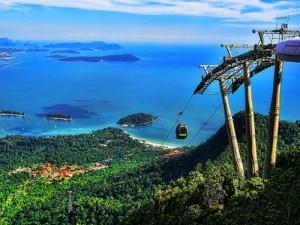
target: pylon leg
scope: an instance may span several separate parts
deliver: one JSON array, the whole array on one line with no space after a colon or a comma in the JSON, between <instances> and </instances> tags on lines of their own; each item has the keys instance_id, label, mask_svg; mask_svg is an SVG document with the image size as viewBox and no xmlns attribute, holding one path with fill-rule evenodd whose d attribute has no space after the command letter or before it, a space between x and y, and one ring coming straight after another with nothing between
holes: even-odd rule
<instances>
[{"instance_id":1,"label":"pylon leg","mask_svg":"<svg viewBox=\"0 0 300 225\"><path fill-rule=\"evenodd\" d=\"M245 117L246 127L247 145L248 149L247 154L247 161L248 167L247 174L249 178L254 176L258 176L259 174L259 170L257 158L256 142L255 127L254 115L253 106L252 94L250 76L250 69L249 64L247 61L243 66L244 71L244 75L245 97Z\"/></svg>"},{"instance_id":2,"label":"pylon leg","mask_svg":"<svg viewBox=\"0 0 300 225\"><path fill-rule=\"evenodd\" d=\"M244 176L244 170L242 160L241 160L239 148L237 139L233 120L230 108L229 101L226 91L223 79L222 78L219 82L222 98L224 109L226 126L227 130L228 137L232 152L233 156L234 169L242 176Z\"/></svg>"},{"instance_id":3,"label":"pylon leg","mask_svg":"<svg viewBox=\"0 0 300 225\"><path fill-rule=\"evenodd\" d=\"M264 174L263 174L265 179L269 178L271 170L275 167L276 162L277 146L278 138L279 122L280 108L281 86L282 80L283 62L277 58L276 57L275 66L274 76L273 87L273 91L272 98L269 115L269 122L268 137L267 150L265 158L264 167Z\"/></svg>"}]
</instances>

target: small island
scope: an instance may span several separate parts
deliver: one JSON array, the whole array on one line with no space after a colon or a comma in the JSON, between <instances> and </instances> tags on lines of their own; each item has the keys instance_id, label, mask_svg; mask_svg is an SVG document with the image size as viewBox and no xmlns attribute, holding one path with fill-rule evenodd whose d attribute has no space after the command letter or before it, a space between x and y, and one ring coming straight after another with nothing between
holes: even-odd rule
<instances>
[{"instance_id":1,"label":"small island","mask_svg":"<svg viewBox=\"0 0 300 225\"><path fill-rule=\"evenodd\" d=\"M66 58L66 56L55 54L56 55L51 55L47 56L48 58L59 59Z\"/></svg>"},{"instance_id":2,"label":"small island","mask_svg":"<svg viewBox=\"0 0 300 225\"><path fill-rule=\"evenodd\" d=\"M72 117L70 115L56 114L46 114L45 117L46 119L55 120L70 121L72 120Z\"/></svg>"},{"instance_id":3,"label":"small island","mask_svg":"<svg viewBox=\"0 0 300 225\"><path fill-rule=\"evenodd\" d=\"M24 51L28 52L49 52L49 49L41 48L29 48Z\"/></svg>"},{"instance_id":4,"label":"small island","mask_svg":"<svg viewBox=\"0 0 300 225\"><path fill-rule=\"evenodd\" d=\"M73 50L69 49L67 50L57 50L50 52L53 54L65 54L63 53L70 54L80 54L80 51L76 50Z\"/></svg>"},{"instance_id":5,"label":"small island","mask_svg":"<svg viewBox=\"0 0 300 225\"><path fill-rule=\"evenodd\" d=\"M132 114L120 119L117 123L119 126L124 127L128 127L143 126L154 122L157 118L157 117L150 114L140 113L135 113L137 114Z\"/></svg>"},{"instance_id":6,"label":"small island","mask_svg":"<svg viewBox=\"0 0 300 225\"><path fill-rule=\"evenodd\" d=\"M25 115L25 113L21 112L12 111L8 110L4 110L0 111L0 116L15 116L24 117Z\"/></svg>"}]
</instances>

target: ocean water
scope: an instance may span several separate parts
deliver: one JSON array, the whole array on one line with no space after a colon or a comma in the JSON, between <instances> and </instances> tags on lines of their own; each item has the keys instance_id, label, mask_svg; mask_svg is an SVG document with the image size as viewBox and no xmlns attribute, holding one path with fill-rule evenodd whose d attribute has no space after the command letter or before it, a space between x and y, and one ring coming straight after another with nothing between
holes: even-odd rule
<instances>
[{"instance_id":1,"label":"ocean water","mask_svg":"<svg viewBox=\"0 0 300 225\"><path fill-rule=\"evenodd\" d=\"M131 53L143 59L137 62L107 62L99 63L77 62L65 62L54 59L48 58L49 52L34 52L17 54L10 65L0 67L0 108L25 112L26 118L8 118L0 117L0 136L13 135L27 135L36 136L86 133L106 127L117 127L116 122L122 117L132 113L141 112L150 113L159 117L156 122L148 126L124 129L131 135L159 143L163 142L170 131L176 120L177 114L184 106L198 84L203 73L198 67L199 64L218 64L227 52L216 45L177 45L123 44L124 49L117 51L82 51L80 55L103 55L117 53ZM210 137L224 122L224 116L222 106L210 122L199 133L199 128L221 102L217 84L213 84L206 93L217 95L195 95L180 120L189 126L189 138L183 141L175 140L174 129L164 144L177 145L198 144ZM299 98L300 94L300 64L292 63L285 63L282 92L282 98L281 119L294 121L300 118ZM269 109L272 89L273 73L272 67L252 79L254 110L267 115ZM233 113L244 109L244 91L243 86L235 94L230 96L230 101ZM48 111L69 114L74 118L71 122L48 121L40 116Z\"/></svg>"}]
</instances>

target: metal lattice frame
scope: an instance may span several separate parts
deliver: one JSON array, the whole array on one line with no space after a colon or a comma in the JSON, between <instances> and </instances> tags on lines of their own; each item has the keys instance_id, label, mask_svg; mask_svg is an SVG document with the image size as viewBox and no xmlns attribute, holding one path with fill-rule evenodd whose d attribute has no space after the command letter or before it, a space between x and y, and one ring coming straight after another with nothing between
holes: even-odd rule
<instances>
[{"instance_id":1,"label":"metal lattice frame","mask_svg":"<svg viewBox=\"0 0 300 225\"><path fill-rule=\"evenodd\" d=\"M205 69L206 76L203 76L201 81L195 90L193 94L203 94L211 83L215 80L219 80L222 76L225 80L241 78L243 76L242 67L245 62L249 62L253 72L258 65L264 64L263 63L272 61L273 51L272 49L264 48L260 49L256 48L245 53L234 57L224 57L223 62L219 65L215 66L211 64L209 68L205 65L200 66ZM264 66L260 66L261 69ZM257 74L254 71L253 74Z\"/></svg>"},{"instance_id":2,"label":"metal lattice frame","mask_svg":"<svg viewBox=\"0 0 300 225\"><path fill-rule=\"evenodd\" d=\"M202 76L202 80L195 90L193 94L204 94L204 93L208 87L214 80L218 80L221 76L225 79L231 79L234 77L237 81L231 85L232 89L232 92L234 92L240 87L243 82L242 79L242 75L236 71L241 71L242 65L246 62L250 63L251 73L251 77L274 65L275 54L274 50L278 42L294 38L300 36L300 30L288 30L288 23L283 23L278 29L278 27L274 30L253 30L253 33L258 33L259 37L259 41L257 45L241 44L222 44L221 47L225 47L228 53L228 56L223 58L223 62L221 64L217 65L211 70L205 71L206 75ZM237 56L233 56L231 50L234 48L249 48L252 49L242 54Z\"/></svg>"}]
</instances>

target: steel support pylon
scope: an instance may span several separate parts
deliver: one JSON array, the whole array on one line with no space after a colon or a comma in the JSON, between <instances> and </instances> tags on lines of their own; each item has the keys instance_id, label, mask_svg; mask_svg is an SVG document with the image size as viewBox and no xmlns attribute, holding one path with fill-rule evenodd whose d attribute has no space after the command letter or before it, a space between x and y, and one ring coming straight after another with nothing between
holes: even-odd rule
<instances>
[{"instance_id":1,"label":"steel support pylon","mask_svg":"<svg viewBox=\"0 0 300 225\"><path fill-rule=\"evenodd\" d=\"M223 79L220 79L219 82L222 98L224 109L225 119L227 131L229 142L232 152L233 157L234 169L242 176L244 176L244 170L243 165L240 154L238 142L237 140L235 128L230 108L228 96L226 92L225 84Z\"/></svg>"},{"instance_id":2,"label":"steel support pylon","mask_svg":"<svg viewBox=\"0 0 300 225\"><path fill-rule=\"evenodd\" d=\"M247 146L248 150L247 151L247 163L248 165L247 174L249 178L254 176L258 176L259 170L257 158L256 142L255 127L254 114L253 105L252 94L250 76L250 70L249 63L245 62L243 66L244 74L245 99L245 120L246 126Z\"/></svg>"},{"instance_id":3,"label":"steel support pylon","mask_svg":"<svg viewBox=\"0 0 300 225\"><path fill-rule=\"evenodd\" d=\"M271 170L275 167L276 161L277 149L278 135L279 127L280 105L282 76L283 66L283 62L277 57L276 57L274 74L273 89L272 99L270 108L269 117L268 139L266 157L265 155L264 169L264 173L263 175L265 179L269 178Z\"/></svg>"}]
</instances>

